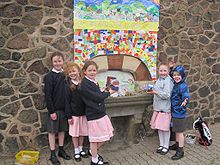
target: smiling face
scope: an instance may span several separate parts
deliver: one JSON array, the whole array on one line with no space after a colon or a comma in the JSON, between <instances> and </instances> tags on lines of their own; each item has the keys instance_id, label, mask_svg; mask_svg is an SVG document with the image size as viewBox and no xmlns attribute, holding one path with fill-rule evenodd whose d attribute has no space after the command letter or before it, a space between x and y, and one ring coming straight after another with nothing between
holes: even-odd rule
<instances>
[{"instance_id":1,"label":"smiling face","mask_svg":"<svg viewBox=\"0 0 220 165\"><path fill-rule=\"evenodd\" d=\"M64 61L62 57L60 56L54 56L52 59L52 64L53 68L57 70L57 71L61 71L63 66Z\"/></svg>"},{"instance_id":2,"label":"smiling face","mask_svg":"<svg viewBox=\"0 0 220 165\"><path fill-rule=\"evenodd\" d=\"M169 70L167 66L165 65L160 65L158 73L159 75L159 77L164 78L168 76L169 72Z\"/></svg>"},{"instance_id":3,"label":"smiling face","mask_svg":"<svg viewBox=\"0 0 220 165\"><path fill-rule=\"evenodd\" d=\"M85 71L84 72L85 75L90 79L95 80L96 75L97 73L97 69L95 65L89 65Z\"/></svg>"},{"instance_id":4,"label":"smiling face","mask_svg":"<svg viewBox=\"0 0 220 165\"><path fill-rule=\"evenodd\" d=\"M173 74L173 78L176 83L177 83L181 82L182 78L182 77L179 72L174 72Z\"/></svg>"},{"instance_id":5,"label":"smiling face","mask_svg":"<svg viewBox=\"0 0 220 165\"><path fill-rule=\"evenodd\" d=\"M78 68L73 66L68 72L68 76L69 76L71 80L78 81L79 81L80 73L81 72L77 69Z\"/></svg>"}]
</instances>

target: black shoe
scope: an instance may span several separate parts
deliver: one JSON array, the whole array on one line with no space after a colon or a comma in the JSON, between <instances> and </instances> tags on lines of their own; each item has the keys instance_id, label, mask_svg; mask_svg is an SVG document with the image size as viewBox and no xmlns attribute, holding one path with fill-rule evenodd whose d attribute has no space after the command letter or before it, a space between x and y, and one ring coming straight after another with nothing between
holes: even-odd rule
<instances>
[{"instance_id":1,"label":"black shoe","mask_svg":"<svg viewBox=\"0 0 220 165\"><path fill-rule=\"evenodd\" d=\"M103 161L103 157L102 156L98 154L98 159L101 161ZM104 161L103 163L105 163Z\"/></svg>"},{"instance_id":2,"label":"black shoe","mask_svg":"<svg viewBox=\"0 0 220 165\"><path fill-rule=\"evenodd\" d=\"M53 165L61 165L60 161L57 159L56 155L51 155L50 159L49 159Z\"/></svg>"},{"instance_id":3,"label":"black shoe","mask_svg":"<svg viewBox=\"0 0 220 165\"><path fill-rule=\"evenodd\" d=\"M102 162L100 159L97 163L95 163L91 161L91 165L99 165L99 162ZM103 161L103 165L109 165L109 162L104 162Z\"/></svg>"},{"instance_id":4,"label":"black shoe","mask_svg":"<svg viewBox=\"0 0 220 165\"><path fill-rule=\"evenodd\" d=\"M164 147L160 146L159 147L156 151L156 153L161 153L161 152L163 148Z\"/></svg>"},{"instance_id":5,"label":"black shoe","mask_svg":"<svg viewBox=\"0 0 220 165\"><path fill-rule=\"evenodd\" d=\"M80 162L81 161L81 157L79 152L78 154L74 154L74 158L76 162Z\"/></svg>"},{"instance_id":6,"label":"black shoe","mask_svg":"<svg viewBox=\"0 0 220 165\"><path fill-rule=\"evenodd\" d=\"M166 155L169 151L169 149L164 147L163 148L160 153L162 155Z\"/></svg>"},{"instance_id":7,"label":"black shoe","mask_svg":"<svg viewBox=\"0 0 220 165\"><path fill-rule=\"evenodd\" d=\"M88 154L86 152L82 151L80 152L80 156L84 158L88 158Z\"/></svg>"},{"instance_id":8,"label":"black shoe","mask_svg":"<svg viewBox=\"0 0 220 165\"><path fill-rule=\"evenodd\" d=\"M103 161L103 157L102 156L98 154L98 159L102 161ZM89 152L91 151L88 151L88 155L91 156L93 155Z\"/></svg>"},{"instance_id":9,"label":"black shoe","mask_svg":"<svg viewBox=\"0 0 220 165\"><path fill-rule=\"evenodd\" d=\"M177 150L178 148L178 142L176 142L176 143L170 146L169 145L169 150Z\"/></svg>"},{"instance_id":10,"label":"black shoe","mask_svg":"<svg viewBox=\"0 0 220 165\"><path fill-rule=\"evenodd\" d=\"M183 149L178 148L174 156L171 157L172 160L178 160L184 157L184 153Z\"/></svg>"},{"instance_id":11,"label":"black shoe","mask_svg":"<svg viewBox=\"0 0 220 165\"><path fill-rule=\"evenodd\" d=\"M58 155L60 157L61 157L66 160L70 160L71 159L69 155L68 156L64 150L59 150Z\"/></svg>"}]
</instances>

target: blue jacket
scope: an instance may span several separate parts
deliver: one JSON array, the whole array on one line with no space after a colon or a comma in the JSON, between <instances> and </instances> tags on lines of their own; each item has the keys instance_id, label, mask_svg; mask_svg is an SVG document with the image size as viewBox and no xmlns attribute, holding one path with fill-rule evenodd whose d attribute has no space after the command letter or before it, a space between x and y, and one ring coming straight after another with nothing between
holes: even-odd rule
<instances>
[{"instance_id":1,"label":"blue jacket","mask_svg":"<svg viewBox=\"0 0 220 165\"><path fill-rule=\"evenodd\" d=\"M179 65L174 70L174 72L179 72L182 78L182 80L178 83L177 84L174 80L174 85L171 98L171 109L172 117L175 118L185 118L186 116L186 106L181 106L182 102L187 98L188 98L187 103L188 105L190 99L189 90L188 86L185 81L186 77L185 74L184 69L183 67Z\"/></svg>"}]
</instances>

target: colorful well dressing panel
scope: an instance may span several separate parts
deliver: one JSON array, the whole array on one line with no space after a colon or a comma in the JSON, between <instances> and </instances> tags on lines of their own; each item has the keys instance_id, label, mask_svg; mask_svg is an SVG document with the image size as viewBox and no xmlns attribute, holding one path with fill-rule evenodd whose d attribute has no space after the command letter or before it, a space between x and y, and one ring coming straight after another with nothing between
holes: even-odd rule
<instances>
[{"instance_id":1,"label":"colorful well dressing panel","mask_svg":"<svg viewBox=\"0 0 220 165\"><path fill-rule=\"evenodd\" d=\"M84 61L98 55L125 54L134 56L140 58L145 63L149 70L153 79L156 79L156 64L157 42L157 34L159 23L159 0L74 0L74 58L76 62L82 65Z\"/></svg>"}]
</instances>

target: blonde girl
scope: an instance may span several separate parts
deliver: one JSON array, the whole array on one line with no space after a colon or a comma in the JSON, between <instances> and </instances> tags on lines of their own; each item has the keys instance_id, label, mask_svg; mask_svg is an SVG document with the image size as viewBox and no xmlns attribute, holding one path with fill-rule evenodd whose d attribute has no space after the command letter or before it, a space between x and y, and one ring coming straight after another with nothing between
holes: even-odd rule
<instances>
[{"instance_id":1,"label":"blonde girl","mask_svg":"<svg viewBox=\"0 0 220 165\"><path fill-rule=\"evenodd\" d=\"M87 121L85 114L85 105L81 97L79 89L81 81L81 70L79 66L75 63L73 62L69 62L64 68L65 73L67 77L65 88L65 112L68 119L69 129L69 135L72 136L72 140L74 147L74 158L77 162L81 161L81 157L85 158L89 156L83 151L83 146L84 136L88 136L88 132Z\"/></svg>"}]
</instances>

